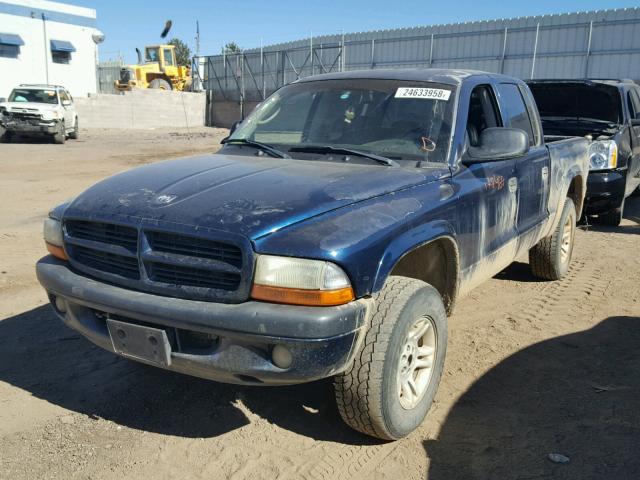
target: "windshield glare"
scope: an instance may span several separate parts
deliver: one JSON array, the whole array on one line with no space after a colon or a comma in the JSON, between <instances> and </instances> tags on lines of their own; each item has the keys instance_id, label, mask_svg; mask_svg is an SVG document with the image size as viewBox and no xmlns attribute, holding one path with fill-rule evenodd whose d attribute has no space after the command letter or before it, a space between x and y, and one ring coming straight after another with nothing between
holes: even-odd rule
<instances>
[{"instance_id":1,"label":"windshield glare","mask_svg":"<svg viewBox=\"0 0 640 480\"><path fill-rule=\"evenodd\" d=\"M415 162L446 162L449 146L455 96L453 86L425 82L364 79L306 81L286 86L269 97L252 112L231 136L230 140L246 139L268 144L286 152L291 147L329 146L353 149L386 157L391 159ZM293 157L301 155L292 152Z\"/></svg>"},{"instance_id":2,"label":"windshield glare","mask_svg":"<svg viewBox=\"0 0 640 480\"><path fill-rule=\"evenodd\" d=\"M14 89L11 94L8 101L11 102L27 102L51 104L58 104L58 97L55 90L43 89Z\"/></svg>"}]
</instances>

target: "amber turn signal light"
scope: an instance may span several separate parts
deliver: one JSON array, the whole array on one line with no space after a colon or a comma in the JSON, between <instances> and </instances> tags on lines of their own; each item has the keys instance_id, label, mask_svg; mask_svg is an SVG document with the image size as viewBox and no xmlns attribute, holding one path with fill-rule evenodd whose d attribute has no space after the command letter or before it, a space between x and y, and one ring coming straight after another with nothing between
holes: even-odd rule
<instances>
[{"instance_id":1,"label":"amber turn signal light","mask_svg":"<svg viewBox=\"0 0 640 480\"><path fill-rule=\"evenodd\" d=\"M47 242L45 242L46 246L48 252L57 258L61 259L62 260L68 260L68 258L63 248L59 246L53 245Z\"/></svg>"},{"instance_id":2,"label":"amber turn signal light","mask_svg":"<svg viewBox=\"0 0 640 480\"><path fill-rule=\"evenodd\" d=\"M345 304L355 299L353 291L351 287L347 287L335 290L314 290L277 287L254 284L251 294L253 299L276 303L306 306L333 306Z\"/></svg>"}]
</instances>

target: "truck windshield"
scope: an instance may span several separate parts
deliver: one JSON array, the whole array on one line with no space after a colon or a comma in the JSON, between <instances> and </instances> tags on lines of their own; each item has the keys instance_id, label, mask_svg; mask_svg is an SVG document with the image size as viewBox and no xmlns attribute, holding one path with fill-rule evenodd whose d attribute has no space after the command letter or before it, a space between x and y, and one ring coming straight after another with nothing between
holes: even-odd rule
<instances>
[{"instance_id":1,"label":"truck windshield","mask_svg":"<svg viewBox=\"0 0 640 480\"><path fill-rule=\"evenodd\" d=\"M620 93L615 86L603 84L561 82L556 84L546 83L530 83L530 87L543 120L573 120L584 123L597 121L614 123L618 124L622 122L622 109ZM546 122L545 131L553 130L553 122Z\"/></svg>"},{"instance_id":2,"label":"truck windshield","mask_svg":"<svg viewBox=\"0 0 640 480\"><path fill-rule=\"evenodd\" d=\"M27 102L51 104L58 104L58 96L55 90L45 89L14 89L9 96L9 102Z\"/></svg>"},{"instance_id":3,"label":"truck windshield","mask_svg":"<svg viewBox=\"0 0 640 480\"><path fill-rule=\"evenodd\" d=\"M295 83L282 88L262 102L242 123L230 137L230 141L248 140L272 146L283 152L289 152L294 158L302 152L333 154L339 149L350 149L396 160L414 162L421 165L425 162L446 162L449 147L455 97L454 87L450 85L410 81L370 79L343 79L337 80L323 80Z\"/></svg>"}]
</instances>

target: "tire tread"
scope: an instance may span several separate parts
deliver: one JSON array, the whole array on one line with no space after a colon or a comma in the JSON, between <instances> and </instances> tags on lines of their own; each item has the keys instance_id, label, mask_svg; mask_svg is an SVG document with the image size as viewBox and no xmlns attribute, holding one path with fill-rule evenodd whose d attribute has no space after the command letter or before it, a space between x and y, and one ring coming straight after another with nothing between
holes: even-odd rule
<instances>
[{"instance_id":1,"label":"tire tread","mask_svg":"<svg viewBox=\"0 0 640 480\"><path fill-rule=\"evenodd\" d=\"M385 352L395 324L395 320L400 313L398 305L403 305L415 292L425 286L424 282L406 277L390 276L382 290L374 295L375 309L371 316L371 323L365 337L364 342L351 367L343 373L335 377L334 384L337 404L340 415L349 426L362 433L383 439L394 440L395 438L386 427L382 413L382 393L381 388L384 369Z\"/></svg>"}]
</instances>

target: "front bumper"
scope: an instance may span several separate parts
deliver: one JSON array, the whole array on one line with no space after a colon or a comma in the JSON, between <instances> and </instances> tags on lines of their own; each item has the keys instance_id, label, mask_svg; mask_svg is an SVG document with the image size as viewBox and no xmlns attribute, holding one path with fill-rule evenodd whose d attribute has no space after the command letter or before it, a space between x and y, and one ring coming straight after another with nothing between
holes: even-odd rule
<instances>
[{"instance_id":1,"label":"front bumper","mask_svg":"<svg viewBox=\"0 0 640 480\"><path fill-rule=\"evenodd\" d=\"M59 129L57 121L45 122L46 121L36 122L26 121L8 120L4 120L2 124L7 131L19 133L34 133L53 134L57 133Z\"/></svg>"},{"instance_id":2,"label":"front bumper","mask_svg":"<svg viewBox=\"0 0 640 480\"><path fill-rule=\"evenodd\" d=\"M614 171L594 172L589 173L587 181L587 191L585 201L585 213L588 215L596 215L606 213L619 207L623 203L626 184L626 170L612 170Z\"/></svg>"},{"instance_id":3,"label":"front bumper","mask_svg":"<svg viewBox=\"0 0 640 480\"><path fill-rule=\"evenodd\" d=\"M57 314L66 324L102 348L114 352L114 348L106 324L107 318L164 329L172 338L178 339L171 347L169 370L227 383L281 385L307 382L335 375L347 368L359 346L372 300L362 299L338 307L303 307L251 301L239 304L223 304L166 297L129 290L97 281L73 272L66 263L47 255L37 263L36 271L38 279L48 293ZM291 352L292 360L291 366L285 369L277 367L271 359L271 351L275 345L283 345ZM190 347L179 340L193 337L214 339L204 346Z\"/></svg>"}]
</instances>

